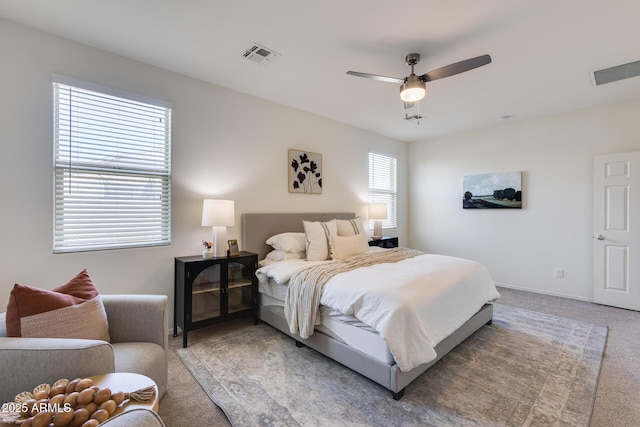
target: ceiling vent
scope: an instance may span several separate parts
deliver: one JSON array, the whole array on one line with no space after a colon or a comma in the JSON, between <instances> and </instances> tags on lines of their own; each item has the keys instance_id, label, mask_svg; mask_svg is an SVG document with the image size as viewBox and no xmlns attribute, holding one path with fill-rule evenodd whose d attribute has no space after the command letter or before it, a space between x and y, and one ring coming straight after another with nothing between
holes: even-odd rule
<instances>
[{"instance_id":1,"label":"ceiling vent","mask_svg":"<svg viewBox=\"0 0 640 427\"><path fill-rule=\"evenodd\" d=\"M256 43L254 43L251 47L245 51L243 55L244 57L262 65L267 65L277 59L281 55L271 49L267 48Z\"/></svg>"},{"instance_id":2,"label":"ceiling vent","mask_svg":"<svg viewBox=\"0 0 640 427\"><path fill-rule=\"evenodd\" d=\"M640 76L640 60L598 70L592 72L592 77L594 85L597 86L629 78Z\"/></svg>"}]
</instances>

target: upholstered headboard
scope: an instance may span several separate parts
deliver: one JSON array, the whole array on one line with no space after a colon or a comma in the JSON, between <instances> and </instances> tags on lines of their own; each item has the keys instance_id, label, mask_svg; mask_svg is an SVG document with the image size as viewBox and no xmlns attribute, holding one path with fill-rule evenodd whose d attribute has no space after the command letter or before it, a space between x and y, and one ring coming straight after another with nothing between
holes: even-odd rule
<instances>
[{"instance_id":1,"label":"upholstered headboard","mask_svg":"<svg viewBox=\"0 0 640 427\"><path fill-rule=\"evenodd\" d=\"M243 214L242 219L242 239L244 247L241 249L259 254L259 260L264 259L266 255L272 248L266 244L266 240L273 235L284 232L304 232L303 220L312 221L327 221L333 219L352 219L357 216L353 213L343 213L251 213Z\"/></svg>"}]
</instances>

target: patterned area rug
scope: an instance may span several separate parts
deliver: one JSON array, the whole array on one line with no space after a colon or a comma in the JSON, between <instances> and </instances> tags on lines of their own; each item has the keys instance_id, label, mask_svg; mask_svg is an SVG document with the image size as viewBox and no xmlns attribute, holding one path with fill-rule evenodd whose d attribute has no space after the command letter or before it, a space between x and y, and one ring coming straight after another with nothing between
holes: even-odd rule
<instances>
[{"instance_id":1,"label":"patterned area rug","mask_svg":"<svg viewBox=\"0 0 640 427\"><path fill-rule=\"evenodd\" d=\"M390 392L377 384L308 348L296 348L292 339L267 325L263 324L175 351L209 396L225 413L234 426L465 426L587 426L590 421L608 328L496 304L493 325L483 327L407 387L404 398L394 402Z\"/></svg>"}]
</instances>

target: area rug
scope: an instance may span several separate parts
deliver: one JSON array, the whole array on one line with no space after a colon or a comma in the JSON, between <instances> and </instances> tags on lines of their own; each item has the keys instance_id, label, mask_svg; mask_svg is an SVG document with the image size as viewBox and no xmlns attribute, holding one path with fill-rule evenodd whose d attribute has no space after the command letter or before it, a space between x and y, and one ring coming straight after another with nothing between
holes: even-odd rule
<instances>
[{"instance_id":1,"label":"area rug","mask_svg":"<svg viewBox=\"0 0 640 427\"><path fill-rule=\"evenodd\" d=\"M215 404L221 407L233 426L540 426L587 426L590 420L608 328L526 310L495 304L493 323L480 329L407 387L403 399L394 402L388 390L307 347L297 348L290 337L265 324L258 325L177 350L178 356Z\"/></svg>"}]
</instances>

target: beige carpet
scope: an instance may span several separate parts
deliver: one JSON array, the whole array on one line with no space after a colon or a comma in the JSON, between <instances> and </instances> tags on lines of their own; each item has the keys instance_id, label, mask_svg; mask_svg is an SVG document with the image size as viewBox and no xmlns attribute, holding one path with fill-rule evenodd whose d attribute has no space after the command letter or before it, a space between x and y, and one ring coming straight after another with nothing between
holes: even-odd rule
<instances>
[{"instance_id":1,"label":"beige carpet","mask_svg":"<svg viewBox=\"0 0 640 427\"><path fill-rule=\"evenodd\" d=\"M588 425L595 395L607 328L535 312L497 305L493 325L484 327L408 387L403 399L398 402L392 400L388 391L365 378L307 348L295 348L291 339L266 325L245 328L231 334L206 339L176 352L206 392L225 412L233 425L474 425L510 426L559 424L580 426Z\"/></svg>"}]
</instances>

